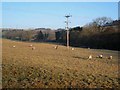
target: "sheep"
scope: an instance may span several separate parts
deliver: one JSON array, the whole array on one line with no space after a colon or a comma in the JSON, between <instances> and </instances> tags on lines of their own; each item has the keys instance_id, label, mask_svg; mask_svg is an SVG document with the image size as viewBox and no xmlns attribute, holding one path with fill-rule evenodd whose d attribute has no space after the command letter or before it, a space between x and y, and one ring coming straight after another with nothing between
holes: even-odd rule
<instances>
[{"instance_id":1,"label":"sheep","mask_svg":"<svg viewBox=\"0 0 120 90\"><path fill-rule=\"evenodd\" d=\"M71 49L74 50L74 48Z\"/></svg>"},{"instance_id":2,"label":"sheep","mask_svg":"<svg viewBox=\"0 0 120 90\"><path fill-rule=\"evenodd\" d=\"M32 47L32 50L35 50L35 47Z\"/></svg>"},{"instance_id":3,"label":"sheep","mask_svg":"<svg viewBox=\"0 0 120 90\"><path fill-rule=\"evenodd\" d=\"M101 58L102 60L103 56L102 54L101 54L97 56L97 58Z\"/></svg>"},{"instance_id":4,"label":"sheep","mask_svg":"<svg viewBox=\"0 0 120 90\"><path fill-rule=\"evenodd\" d=\"M114 57L110 56L109 55L108 59L112 59Z\"/></svg>"},{"instance_id":5,"label":"sheep","mask_svg":"<svg viewBox=\"0 0 120 90\"><path fill-rule=\"evenodd\" d=\"M13 48L17 47L15 46L14 44Z\"/></svg>"},{"instance_id":6,"label":"sheep","mask_svg":"<svg viewBox=\"0 0 120 90\"><path fill-rule=\"evenodd\" d=\"M92 59L92 55L89 55L88 59Z\"/></svg>"},{"instance_id":7,"label":"sheep","mask_svg":"<svg viewBox=\"0 0 120 90\"><path fill-rule=\"evenodd\" d=\"M89 46L88 49L90 49Z\"/></svg>"},{"instance_id":8,"label":"sheep","mask_svg":"<svg viewBox=\"0 0 120 90\"><path fill-rule=\"evenodd\" d=\"M58 47L58 45L57 45L53 48L57 49Z\"/></svg>"},{"instance_id":9,"label":"sheep","mask_svg":"<svg viewBox=\"0 0 120 90\"><path fill-rule=\"evenodd\" d=\"M32 45L32 44L28 46L30 47L34 46Z\"/></svg>"}]
</instances>

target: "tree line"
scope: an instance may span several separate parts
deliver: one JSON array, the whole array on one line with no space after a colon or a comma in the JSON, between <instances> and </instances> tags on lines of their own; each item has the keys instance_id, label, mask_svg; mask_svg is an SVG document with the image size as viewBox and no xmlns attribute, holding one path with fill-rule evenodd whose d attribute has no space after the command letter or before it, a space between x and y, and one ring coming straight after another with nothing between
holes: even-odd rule
<instances>
[{"instance_id":1,"label":"tree line","mask_svg":"<svg viewBox=\"0 0 120 90\"><path fill-rule=\"evenodd\" d=\"M50 41L55 40L54 33L55 32L52 32L48 31L44 32L40 30L29 30L25 31L27 30L12 29L8 30L4 29L2 31L2 38L12 39L12 40L27 41L36 41L37 42L50 40L48 41L52 40Z\"/></svg>"},{"instance_id":2,"label":"tree line","mask_svg":"<svg viewBox=\"0 0 120 90\"><path fill-rule=\"evenodd\" d=\"M119 21L114 21L110 18L104 17L100 17L95 19L91 22L87 24L83 27L77 27L69 29L70 33L70 46L83 47L88 47L92 48L105 49L120 50L120 45L119 47L120 42L119 41L120 31L118 30L120 25L120 21L118 20ZM56 41L61 42L65 44L66 44L66 30L60 30L56 32Z\"/></svg>"},{"instance_id":3,"label":"tree line","mask_svg":"<svg viewBox=\"0 0 120 90\"><path fill-rule=\"evenodd\" d=\"M70 33L70 46L81 47L87 47L94 48L107 49L120 50L119 42L120 30L119 31L120 24L120 20L113 21L111 18L105 17L100 17L95 19L91 22L82 27L77 27L71 28L69 29ZM54 41L58 43L62 43L62 44L66 45L66 33L67 33L65 29L50 30L50 29L45 30L44 28L40 28L32 30L28 30L18 29L20 30L12 29L8 30L4 29L2 31L2 37L5 38L14 40L27 41L34 41L39 42L44 41L48 42L49 41Z\"/></svg>"}]
</instances>

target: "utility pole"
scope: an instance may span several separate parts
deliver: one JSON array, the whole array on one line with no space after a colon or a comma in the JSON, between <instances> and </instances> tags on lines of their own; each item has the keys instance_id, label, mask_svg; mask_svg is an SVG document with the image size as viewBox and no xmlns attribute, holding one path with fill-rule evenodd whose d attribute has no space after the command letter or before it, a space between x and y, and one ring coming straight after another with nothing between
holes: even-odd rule
<instances>
[{"instance_id":1,"label":"utility pole","mask_svg":"<svg viewBox=\"0 0 120 90\"><path fill-rule=\"evenodd\" d=\"M69 29L68 25L70 22L68 20L69 17L71 17L71 15L67 15L65 16L66 18L66 22L65 20L66 25L67 35L67 48L69 48Z\"/></svg>"}]
</instances>

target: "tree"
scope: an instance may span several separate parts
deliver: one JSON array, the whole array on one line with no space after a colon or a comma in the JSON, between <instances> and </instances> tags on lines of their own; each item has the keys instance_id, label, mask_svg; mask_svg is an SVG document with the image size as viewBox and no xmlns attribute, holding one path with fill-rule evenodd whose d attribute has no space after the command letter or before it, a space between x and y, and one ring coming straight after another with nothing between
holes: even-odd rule
<instances>
[{"instance_id":1,"label":"tree","mask_svg":"<svg viewBox=\"0 0 120 90\"><path fill-rule=\"evenodd\" d=\"M39 41L44 39L44 35L43 35L42 31L39 31L37 35L36 36L36 40Z\"/></svg>"},{"instance_id":2,"label":"tree","mask_svg":"<svg viewBox=\"0 0 120 90\"><path fill-rule=\"evenodd\" d=\"M32 41L31 40L33 36L31 31L26 31L26 38L28 41Z\"/></svg>"},{"instance_id":3,"label":"tree","mask_svg":"<svg viewBox=\"0 0 120 90\"><path fill-rule=\"evenodd\" d=\"M102 26L106 24L107 23L111 23L113 20L111 18L105 17L100 17L95 19L92 21L98 25L98 26Z\"/></svg>"},{"instance_id":4,"label":"tree","mask_svg":"<svg viewBox=\"0 0 120 90\"><path fill-rule=\"evenodd\" d=\"M49 35L50 34L46 33L44 35L44 39L47 40L47 39Z\"/></svg>"},{"instance_id":5,"label":"tree","mask_svg":"<svg viewBox=\"0 0 120 90\"><path fill-rule=\"evenodd\" d=\"M55 32L56 41L60 40L61 33L59 32L61 31L56 31L58 32Z\"/></svg>"},{"instance_id":6,"label":"tree","mask_svg":"<svg viewBox=\"0 0 120 90\"><path fill-rule=\"evenodd\" d=\"M83 31L81 32L86 32L87 34L87 31L90 35L92 33L93 34L98 32L99 30L99 29L96 23L94 22L90 22L90 23L86 25L83 27Z\"/></svg>"},{"instance_id":7,"label":"tree","mask_svg":"<svg viewBox=\"0 0 120 90\"><path fill-rule=\"evenodd\" d=\"M97 25L97 27L98 27L100 32L103 32L104 31L104 27L103 26L107 23L111 23L113 20L111 18L105 17L100 17L98 18L97 18L93 20L93 24Z\"/></svg>"}]
</instances>

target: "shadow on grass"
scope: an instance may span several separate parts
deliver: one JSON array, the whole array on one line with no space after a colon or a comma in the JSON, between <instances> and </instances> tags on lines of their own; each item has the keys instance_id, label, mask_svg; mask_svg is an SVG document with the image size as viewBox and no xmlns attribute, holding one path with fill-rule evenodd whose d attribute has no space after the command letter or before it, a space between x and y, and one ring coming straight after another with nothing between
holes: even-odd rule
<instances>
[{"instance_id":1,"label":"shadow on grass","mask_svg":"<svg viewBox=\"0 0 120 90\"><path fill-rule=\"evenodd\" d=\"M78 56L73 56L73 58L82 59L83 60L87 60L87 58Z\"/></svg>"}]
</instances>

